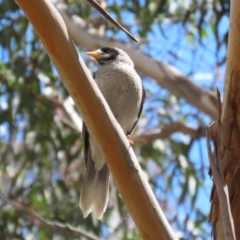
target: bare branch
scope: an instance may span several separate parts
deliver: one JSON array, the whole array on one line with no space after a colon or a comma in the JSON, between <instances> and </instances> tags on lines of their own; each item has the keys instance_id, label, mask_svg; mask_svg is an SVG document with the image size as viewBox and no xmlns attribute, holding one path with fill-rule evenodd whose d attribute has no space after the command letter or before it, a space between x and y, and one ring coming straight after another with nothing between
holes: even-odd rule
<instances>
[{"instance_id":1,"label":"bare branch","mask_svg":"<svg viewBox=\"0 0 240 240\"><path fill-rule=\"evenodd\" d=\"M38 214L35 212L31 210L24 204L19 202L20 201L12 200L8 199L1 194L0 195L0 199L6 203L12 206L15 210L15 211L28 215L28 219L34 223L38 227L42 225L51 229L52 230L57 228L58 230L65 231L69 231L73 234L79 237L79 235L85 237L90 240L99 240L101 239L93 235L78 227L75 227L69 224L67 224L55 221L50 221L42 217Z\"/></svg>"},{"instance_id":2,"label":"bare branch","mask_svg":"<svg viewBox=\"0 0 240 240\"><path fill-rule=\"evenodd\" d=\"M73 102L71 97L69 96L65 101L64 99L63 106L65 110L68 114L72 121L76 129L81 133L82 131L82 121L78 114L77 113L74 108L74 102Z\"/></svg>"},{"instance_id":3,"label":"bare branch","mask_svg":"<svg viewBox=\"0 0 240 240\"><path fill-rule=\"evenodd\" d=\"M164 139L168 138L174 133L179 132L190 136L195 139L198 139L202 137L205 137L205 127L203 127L195 128L181 122L173 122L168 125L165 126L161 129L159 130L155 129L157 130L148 131L136 136L131 136L131 140L132 140L137 144L145 144L153 141L157 139Z\"/></svg>"},{"instance_id":4,"label":"bare branch","mask_svg":"<svg viewBox=\"0 0 240 240\"><path fill-rule=\"evenodd\" d=\"M121 30L127 34L133 41L138 42L132 35L130 32L129 32L120 24L109 15L108 12L103 9L96 1L92 0L87 0L101 15L115 26L120 30Z\"/></svg>"},{"instance_id":5,"label":"bare branch","mask_svg":"<svg viewBox=\"0 0 240 240\"><path fill-rule=\"evenodd\" d=\"M73 45L68 33L67 29L62 18L49 0L16 0L21 7L37 32L57 70L62 78L67 89L74 101L77 108L82 114L90 133L95 136L104 155L109 168L127 207L137 227L141 234L143 239L158 239L165 240L176 239L174 234L161 209L142 171L134 153L122 129L119 125L102 95L91 75L80 56L77 55L76 49Z\"/></svg>"},{"instance_id":6,"label":"bare branch","mask_svg":"<svg viewBox=\"0 0 240 240\"><path fill-rule=\"evenodd\" d=\"M53 105L56 113L55 116L57 119L58 120L69 126L71 128L79 132L80 133L82 133L82 120L78 113L77 112L74 107L75 105L71 97L69 96L63 101L61 102L60 100L44 95L38 94L39 98L45 98L52 102Z\"/></svg>"},{"instance_id":7,"label":"bare branch","mask_svg":"<svg viewBox=\"0 0 240 240\"><path fill-rule=\"evenodd\" d=\"M90 27L83 19L76 15L70 16L67 11L67 7L63 0L51 0L62 15L69 31L69 33L76 43L89 49L96 49L105 46L113 46L118 47L126 51L134 62L137 69L145 75L150 77L153 79L163 87L167 89L173 94L179 97L184 98L187 102L196 107L196 108L212 117L213 119L217 119L217 112L216 108L217 104L215 94L194 84L188 77L184 75L175 68L174 67L159 61L143 53L141 50L132 48L130 45L115 39L110 39L104 36L101 36L96 29Z\"/></svg>"}]
</instances>

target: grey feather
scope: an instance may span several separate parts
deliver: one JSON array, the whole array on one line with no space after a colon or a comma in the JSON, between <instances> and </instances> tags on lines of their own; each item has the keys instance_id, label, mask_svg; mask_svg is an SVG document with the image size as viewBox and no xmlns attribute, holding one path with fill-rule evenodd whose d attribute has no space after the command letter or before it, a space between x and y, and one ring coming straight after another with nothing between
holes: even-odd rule
<instances>
[{"instance_id":1,"label":"grey feather","mask_svg":"<svg viewBox=\"0 0 240 240\"><path fill-rule=\"evenodd\" d=\"M87 217L93 209L98 219L101 219L106 209L108 200L109 192L109 171L106 164L105 164L103 168L99 171L96 170L95 167L94 163L91 157L88 159L86 175L84 181L81 193L80 202L80 208L82 209L84 217Z\"/></svg>"},{"instance_id":2,"label":"grey feather","mask_svg":"<svg viewBox=\"0 0 240 240\"><path fill-rule=\"evenodd\" d=\"M94 52L93 57L97 57L99 65L98 71L94 73L94 78L98 86L101 91L114 115L125 133L128 135L132 132L141 114L145 98L145 94L141 80L134 68L133 62L125 52L117 48L111 48L105 47ZM90 135L84 122L83 125L83 133L84 155L85 160L86 174L83 185L80 198L80 207L83 211L84 217L88 216L90 212L94 211L98 219L101 219L106 209L109 196L109 182L110 174L103 155L96 139Z\"/></svg>"}]
</instances>

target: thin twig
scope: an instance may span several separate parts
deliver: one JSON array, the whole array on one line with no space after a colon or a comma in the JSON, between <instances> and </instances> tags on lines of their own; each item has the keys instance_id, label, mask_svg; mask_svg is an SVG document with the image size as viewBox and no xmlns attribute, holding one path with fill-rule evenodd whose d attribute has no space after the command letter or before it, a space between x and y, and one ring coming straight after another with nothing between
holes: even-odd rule
<instances>
[{"instance_id":1,"label":"thin twig","mask_svg":"<svg viewBox=\"0 0 240 240\"><path fill-rule=\"evenodd\" d=\"M55 221L50 221L40 216L40 215L33 211L28 209L25 205L17 201L15 201L8 199L1 194L0 195L0 199L6 203L11 206L18 212L24 213L25 215L29 215L35 218L33 221L38 223L38 225L42 225L41 224L51 228L52 229L57 228L61 230L66 230L70 231L74 234L80 234L80 235L85 237L90 240L99 240L101 239L97 237L90 234L84 230L79 228L80 227L75 227L69 224L62 223Z\"/></svg>"},{"instance_id":2,"label":"thin twig","mask_svg":"<svg viewBox=\"0 0 240 240\"><path fill-rule=\"evenodd\" d=\"M130 33L119 23L110 16L96 1L92 0L87 0L101 15L115 26L120 30L121 30L127 34L131 39L137 43L139 42L133 37L131 33Z\"/></svg>"}]
</instances>

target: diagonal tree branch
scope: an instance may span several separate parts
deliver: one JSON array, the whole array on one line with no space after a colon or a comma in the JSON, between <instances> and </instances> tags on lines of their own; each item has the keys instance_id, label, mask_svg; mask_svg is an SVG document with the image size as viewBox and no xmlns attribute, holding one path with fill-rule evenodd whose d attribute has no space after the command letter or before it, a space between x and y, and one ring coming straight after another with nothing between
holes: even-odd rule
<instances>
[{"instance_id":1,"label":"diagonal tree branch","mask_svg":"<svg viewBox=\"0 0 240 240\"><path fill-rule=\"evenodd\" d=\"M109 15L107 11L106 11L94 0L87 0L98 12L102 14L102 16L110 22L120 30L121 30L127 34L133 41L138 42L132 35L130 32L129 32L120 24Z\"/></svg>"},{"instance_id":2,"label":"diagonal tree branch","mask_svg":"<svg viewBox=\"0 0 240 240\"><path fill-rule=\"evenodd\" d=\"M217 114L216 107L217 103L215 94L196 85L186 76L185 76L174 67L152 58L138 49L134 49L128 44L114 39L110 39L104 36L101 36L96 29L92 28L81 18L75 15L71 16L68 14L67 7L63 0L51 0L63 17L67 26L69 33L76 43L88 49L96 49L105 46L113 46L121 48L128 53L134 62L136 67L139 71L153 79L163 87L169 90L173 94L179 97L184 98L187 102L196 107L196 108L212 117L213 119L217 119Z\"/></svg>"},{"instance_id":3,"label":"diagonal tree branch","mask_svg":"<svg viewBox=\"0 0 240 240\"><path fill-rule=\"evenodd\" d=\"M162 129L158 130L158 129L150 131L145 132L139 135L133 136L130 138L137 144L146 144L153 141L157 139L164 139L168 138L174 133L179 132L190 136L195 139L198 139L202 137L205 137L205 127L195 128L191 126L189 126L181 122L173 122L168 125L164 126Z\"/></svg>"},{"instance_id":4,"label":"diagonal tree branch","mask_svg":"<svg viewBox=\"0 0 240 240\"><path fill-rule=\"evenodd\" d=\"M158 239L165 240L176 239L174 234L161 209L142 171L134 153L123 131L117 122L86 66L73 45L68 33L67 29L62 18L49 0L17 0L17 2L33 25L43 43L46 50L63 80L66 87L75 102L77 109L81 112L90 132L98 141L109 168L124 200L143 239L155 240Z\"/></svg>"},{"instance_id":5,"label":"diagonal tree branch","mask_svg":"<svg viewBox=\"0 0 240 240\"><path fill-rule=\"evenodd\" d=\"M67 224L55 221L50 221L44 218L35 212L26 207L24 204L17 201L12 200L8 199L1 194L0 195L0 199L7 204L11 205L15 210L16 211L24 214L28 216L29 216L29 220L39 227L39 225L42 225L48 228L53 229L57 229L64 232L69 231L73 234L77 236L82 236L88 239L89 240L99 240L101 239L97 237L91 234L90 234L84 230L79 228L80 227L75 227L69 224Z\"/></svg>"}]
</instances>

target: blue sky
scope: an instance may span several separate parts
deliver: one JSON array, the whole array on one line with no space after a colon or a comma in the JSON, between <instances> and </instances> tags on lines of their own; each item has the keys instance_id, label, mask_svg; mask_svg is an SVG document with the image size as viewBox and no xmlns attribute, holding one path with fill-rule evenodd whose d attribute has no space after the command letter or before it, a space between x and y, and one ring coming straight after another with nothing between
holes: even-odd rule
<instances>
[{"instance_id":1,"label":"blue sky","mask_svg":"<svg viewBox=\"0 0 240 240\"><path fill-rule=\"evenodd\" d=\"M157 24L154 24L152 28L153 32L148 35L150 43L150 47L144 46L145 49L154 57L166 63L172 64L182 72L190 77L193 82L203 87L218 87L223 94L223 84L225 65L218 67L215 64L217 60L226 55L226 50L223 46L216 56L216 45L210 25L206 25L207 34L208 36L203 41L203 45L198 43L190 44L185 35L184 30L179 32L180 24L170 24L166 23L161 25L166 33L167 38L162 35L159 30ZM202 209L207 214L208 214L210 206L209 198L212 182L206 171L204 181L203 188L200 189L196 202L196 206ZM206 147L206 143L205 139L201 139L198 143L196 140L191 149L189 158L197 164L203 160L205 166L209 165ZM227 31L229 24L228 17L224 18L219 26L220 33L220 37ZM128 23L134 20L134 16L126 12L122 12L122 13ZM7 140L6 129L2 126L0 126L0 139L4 136L6 137L4 140ZM6 102L6 96L0 96L0 110ZM117 38L126 39L126 34L119 31L116 35ZM198 124L194 118L189 118L188 123L195 126ZM2 60L7 61L8 57L2 49L0 49L1 56L5 56ZM191 106L187 105L183 107L183 111L188 112L192 110ZM211 122L209 117L203 115L203 120L206 124ZM179 214L184 215L185 210L183 206L178 209ZM210 232L210 226L207 224L208 231ZM136 32L133 27L132 33ZM175 138L179 138L178 134ZM31 37L29 33L28 37ZM18 121L22 121L20 118Z\"/></svg>"},{"instance_id":2,"label":"blue sky","mask_svg":"<svg viewBox=\"0 0 240 240\"><path fill-rule=\"evenodd\" d=\"M149 45L144 48L154 57L166 63L170 63L186 75L196 84L204 88L219 89L223 96L225 63L217 67L216 62L221 60L226 54L226 49L223 45L216 54L216 44L214 35L210 24L205 23L206 36L200 45L198 34L194 34L194 42L190 43L183 28L181 30L181 24L167 24L162 24L162 28L165 32L165 36L162 35L158 28L157 24L152 25L153 32L148 34ZM209 214L210 206L210 196L212 185L212 181L208 175L208 170L209 162L206 147L206 139L202 138L201 140L194 142L190 152L189 158L194 164L199 165L203 163L205 170L203 178L203 186L199 190L196 201L195 206L200 209L207 215ZM228 30L229 26L229 21L228 17L223 17L218 27L220 40ZM177 212L182 216L183 220L186 213L192 211L186 209L186 205L178 207ZM130 14L127 12L121 12L126 22L134 21L134 15ZM207 116L202 113L202 120L207 126L212 120ZM182 106L182 111L187 113L192 111L192 107L186 104ZM199 126L195 119L190 117L188 119L188 124L195 126ZM211 225L207 223L203 226L209 234L209 239L211 239L210 233L211 229ZM126 39L125 33L119 32L115 35L122 39ZM146 84L147 87L151 88L151 82ZM164 184L161 179L160 177L160 184ZM192 187L194 188L194 181L192 181ZM208 18L212 14L210 11ZM153 84L152 88L157 88ZM188 189L190 191L194 191L194 189ZM132 32L134 35L134 27ZM175 138L179 138L178 134Z\"/></svg>"}]
</instances>

